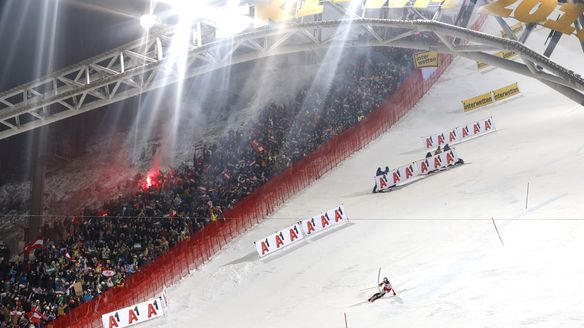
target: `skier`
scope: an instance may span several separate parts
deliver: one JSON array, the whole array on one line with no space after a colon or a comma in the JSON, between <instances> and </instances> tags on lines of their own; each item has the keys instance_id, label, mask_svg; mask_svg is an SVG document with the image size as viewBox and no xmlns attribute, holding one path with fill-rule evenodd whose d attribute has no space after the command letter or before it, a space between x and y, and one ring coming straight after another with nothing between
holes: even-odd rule
<instances>
[{"instance_id":1,"label":"skier","mask_svg":"<svg viewBox=\"0 0 584 328\"><path fill-rule=\"evenodd\" d=\"M379 284L379 287L383 286L382 290L380 292L376 293L369 298L367 302L373 302L378 299L382 297L387 293L392 292L394 296L397 295L387 277L384 277L382 283Z\"/></svg>"},{"instance_id":2,"label":"skier","mask_svg":"<svg viewBox=\"0 0 584 328\"><path fill-rule=\"evenodd\" d=\"M384 171L382 172L386 175L389 174L390 170L391 169L387 166L386 166Z\"/></svg>"}]
</instances>

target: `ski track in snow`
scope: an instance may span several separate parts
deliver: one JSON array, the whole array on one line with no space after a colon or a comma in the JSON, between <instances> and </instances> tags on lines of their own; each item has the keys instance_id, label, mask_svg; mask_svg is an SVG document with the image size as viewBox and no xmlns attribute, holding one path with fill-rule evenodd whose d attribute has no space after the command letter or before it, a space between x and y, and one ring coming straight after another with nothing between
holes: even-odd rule
<instances>
[{"instance_id":1,"label":"ski track in snow","mask_svg":"<svg viewBox=\"0 0 584 328\"><path fill-rule=\"evenodd\" d=\"M166 317L147 323L143 327L344 327L343 313L347 313L349 327L580 327L584 321L581 305L584 301L584 263L578 259L584 244L584 221L565 219L584 219L584 176L581 172L583 111L580 107L537 81L498 69L478 74L475 62L459 58L413 111L388 132L290 200L267 220L233 242L202 268L169 289L169 312ZM373 183L372 176L378 166L396 167L424 156L420 137L492 115L499 131L456 146L459 155L471 164L444 172L389 193L370 194ZM253 254L253 242L303 217L317 214L343 202L352 224L320 238L312 240L269 260L259 261ZM518 81L523 95L504 102L464 114L459 101ZM568 62L583 75L584 59L575 37L564 37L551 58L560 63ZM366 300L375 290L361 290L375 285L379 266L399 293L367 305ZM547 30L537 31L528 44L541 51ZM526 186L530 182L529 210L524 210ZM505 245L501 245L490 218L495 219ZM494 20L489 18L486 31L498 33Z\"/></svg>"}]
</instances>

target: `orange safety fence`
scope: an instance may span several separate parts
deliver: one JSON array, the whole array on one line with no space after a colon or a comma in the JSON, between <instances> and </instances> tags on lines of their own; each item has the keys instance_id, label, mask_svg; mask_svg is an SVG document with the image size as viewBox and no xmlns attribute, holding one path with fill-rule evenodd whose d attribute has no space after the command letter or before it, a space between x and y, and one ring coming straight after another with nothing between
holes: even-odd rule
<instances>
[{"instance_id":1,"label":"orange safety fence","mask_svg":"<svg viewBox=\"0 0 584 328\"><path fill-rule=\"evenodd\" d=\"M412 109L443 73L453 60L451 55L440 54L440 65L428 79L424 80L420 70L414 70L410 75L386 101L360 122L331 139L311 153L263 185L223 214L227 220L208 223L205 227L171 249L166 253L145 266L138 272L128 276L123 285L108 290L95 299L81 305L52 322L54 327L101 327L101 315L141 302L159 295L164 286L170 286L189 274L190 270L197 269L235 238L250 229L296 193L305 188L354 153L361 149L384 133ZM470 28L477 30L481 28L487 16L482 16Z\"/></svg>"}]
</instances>

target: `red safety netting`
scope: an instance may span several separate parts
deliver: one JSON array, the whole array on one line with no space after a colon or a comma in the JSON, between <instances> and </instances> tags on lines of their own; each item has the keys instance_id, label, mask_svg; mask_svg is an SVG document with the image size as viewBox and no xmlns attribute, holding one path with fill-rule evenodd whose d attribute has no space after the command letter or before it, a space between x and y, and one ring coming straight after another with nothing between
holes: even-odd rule
<instances>
[{"instance_id":1,"label":"red safety netting","mask_svg":"<svg viewBox=\"0 0 584 328\"><path fill-rule=\"evenodd\" d=\"M453 60L453 56L439 54L440 67L425 81L420 70L415 70L383 104L360 122L331 139L313 152L265 184L224 213L225 221L212 222L195 234L172 249L166 254L158 258L127 278L123 286L110 289L95 299L81 305L68 314L53 321L54 327L101 327L101 315L148 299L159 295L164 286L172 285L188 274L190 270L198 268L232 240L258 223L293 195L303 189L351 155L365 146L386 131L410 111L439 78ZM470 27L477 31L483 24L487 16L482 16Z\"/></svg>"}]
</instances>

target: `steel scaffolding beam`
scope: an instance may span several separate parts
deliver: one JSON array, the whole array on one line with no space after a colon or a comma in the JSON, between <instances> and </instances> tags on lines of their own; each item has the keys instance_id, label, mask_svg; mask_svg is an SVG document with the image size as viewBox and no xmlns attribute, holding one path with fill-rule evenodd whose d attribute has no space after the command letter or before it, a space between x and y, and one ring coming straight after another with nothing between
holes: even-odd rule
<instances>
[{"instance_id":1,"label":"steel scaffolding beam","mask_svg":"<svg viewBox=\"0 0 584 328\"><path fill-rule=\"evenodd\" d=\"M59 71L36 81L18 87L0 94L0 139L8 137L107 105L202 74L233 65L272 56L317 50L330 47L373 47L377 46L435 50L475 59L537 79L580 104L584 106L584 80L578 75L514 40L510 40L432 20L404 20L361 18L356 17L351 19L270 25L241 33L232 38L219 40L201 37L201 24L195 24L188 48L188 58L184 74L178 71L170 59L173 36L177 31L169 29L152 36L115 49ZM485 51L495 51L504 49L516 51L520 56L524 64L493 56ZM465 40L465 44L452 42L455 38Z\"/></svg>"}]
</instances>

